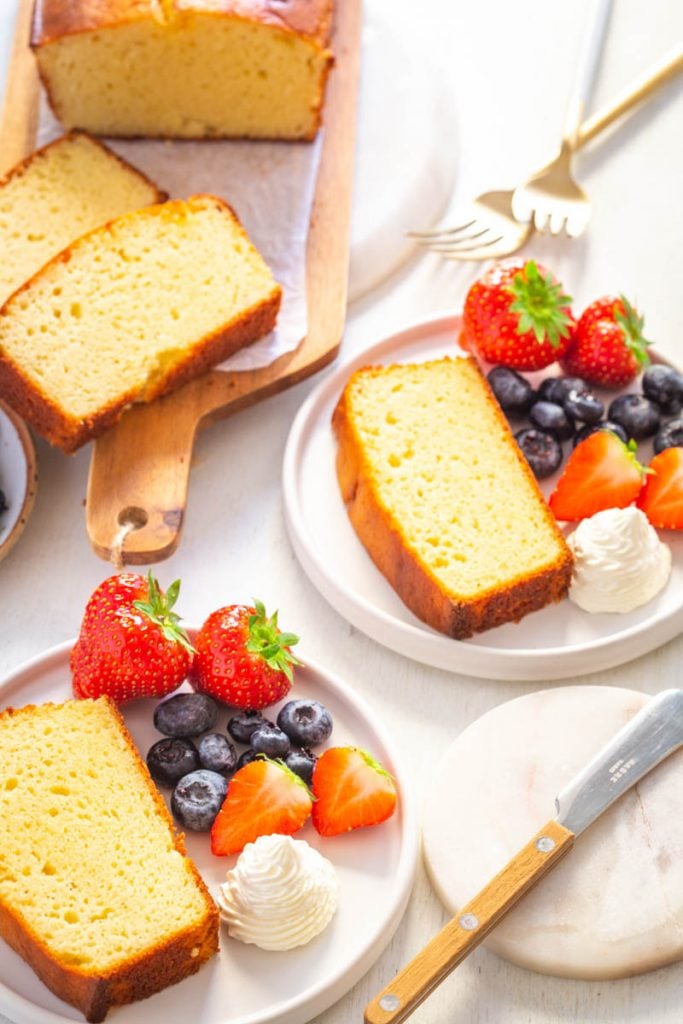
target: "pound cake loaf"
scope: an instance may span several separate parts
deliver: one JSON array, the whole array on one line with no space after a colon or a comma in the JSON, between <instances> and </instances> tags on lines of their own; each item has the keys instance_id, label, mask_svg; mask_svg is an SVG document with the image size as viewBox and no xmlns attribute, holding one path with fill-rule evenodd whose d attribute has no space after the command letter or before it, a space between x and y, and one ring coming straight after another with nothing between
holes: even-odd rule
<instances>
[{"instance_id":1,"label":"pound cake loaf","mask_svg":"<svg viewBox=\"0 0 683 1024\"><path fill-rule=\"evenodd\" d=\"M202 138L239 137L286 139L312 139L318 130L327 76L333 60L329 45L332 0L88 0L35 0L32 42L41 77L56 115L66 127L78 127L103 135Z\"/></svg>"},{"instance_id":2,"label":"pound cake loaf","mask_svg":"<svg viewBox=\"0 0 683 1024\"><path fill-rule=\"evenodd\" d=\"M232 210L219 198L201 195L148 207L126 215L82 237L50 261L0 309L0 395L52 443L69 453L112 425L131 402L149 401L197 376L274 328L282 292Z\"/></svg>"},{"instance_id":3,"label":"pound cake loaf","mask_svg":"<svg viewBox=\"0 0 683 1024\"><path fill-rule=\"evenodd\" d=\"M34 153L9 172L0 183L0 305L50 259L81 235L127 212L162 201L167 198L151 181L96 140L80 133L73 133L54 141Z\"/></svg>"},{"instance_id":4,"label":"pound cake loaf","mask_svg":"<svg viewBox=\"0 0 683 1024\"><path fill-rule=\"evenodd\" d=\"M114 704L102 698L12 709L0 712L0 934L58 997L78 1008L90 1022L103 1021L110 1007L142 999L196 972L218 950L218 911L192 862L185 856L184 847Z\"/></svg>"},{"instance_id":5,"label":"pound cake loaf","mask_svg":"<svg viewBox=\"0 0 683 1024\"><path fill-rule=\"evenodd\" d=\"M446 358L423 363L363 368L352 375L335 409L333 423L338 443L337 474L350 519L374 562L413 613L435 629L459 639L521 617L567 595L572 565L571 554L494 397L473 358Z\"/></svg>"}]
</instances>

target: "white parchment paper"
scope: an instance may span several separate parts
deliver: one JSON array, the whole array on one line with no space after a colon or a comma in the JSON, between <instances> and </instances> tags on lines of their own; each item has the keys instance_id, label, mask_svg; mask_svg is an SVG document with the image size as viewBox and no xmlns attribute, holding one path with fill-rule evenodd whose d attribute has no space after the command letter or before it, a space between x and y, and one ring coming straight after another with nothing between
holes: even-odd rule
<instances>
[{"instance_id":1,"label":"white parchment paper","mask_svg":"<svg viewBox=\"0 0 683 1024\"><path fill-rule=\"evenodd\" d=\"M320 132L315 142L199 141L105 140L118 154L147 175L173 198L186 198L193 194L204 192L219 196L231 205L283 290L283 299L275 330L258 342L238 352L221 365L221 369L248 370L268 365L281 355L295 349L307 334L306 271L306 244L321 150ZM37 143L41 147L64 132L42 97Z\"/></svg>"}]
</instances>

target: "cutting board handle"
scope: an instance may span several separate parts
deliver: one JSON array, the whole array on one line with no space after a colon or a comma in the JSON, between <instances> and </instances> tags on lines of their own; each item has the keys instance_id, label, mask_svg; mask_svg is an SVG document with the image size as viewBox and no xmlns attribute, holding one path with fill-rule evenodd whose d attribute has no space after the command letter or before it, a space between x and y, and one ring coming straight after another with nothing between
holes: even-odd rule
<instances>
[{"instance_id":1,"label":"cutting board handle","mask_svg":"<svg viewBox=\"0 0 683 1024\"><path fill-rule=\"evenodd\" d=\"M550 820L534 837L427 945L365 1009L365 1024L401 1024L441 982L482 940L504 915L572 846L576 836L555 820Z\"/></svg>"}]
</instances>

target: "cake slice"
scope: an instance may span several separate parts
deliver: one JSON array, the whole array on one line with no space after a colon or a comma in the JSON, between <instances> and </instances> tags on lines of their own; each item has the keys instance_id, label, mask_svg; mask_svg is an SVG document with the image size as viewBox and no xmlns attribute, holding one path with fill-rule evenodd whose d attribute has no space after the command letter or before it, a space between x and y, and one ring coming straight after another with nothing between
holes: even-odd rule
<instances>
[{"instance_id":1,"label":"cake slice","mask_svg":"<svg viewBox=\"0 0 683 1024\"><path fill-rule=\"evenodd\" d=\"M571 554L490 389L472 358L446 358L423 363L364 368L352 374L332 417L338 441L337 474L350 519L374 562L414 614L437 630L459 639L521 617L567 595L572 565Z\"/></svg>"},{"instance_id":2,"label":"cake slice","mask_svg":"<svg viewBox=\"0 0 683 1024\"><path fill-rule=\"evenodd\" d=\"M0 718L0 934L30 965L55 994L79 1009L90 1022L103 1021L110 1007L142 999L196 972L218 949L218 912L192 862L185 855L182 843L114 704L102 698L5 710Z\"/></svg>"},{"instance_id":3,"label":"cake slice","mask_svg":"<svg viewBox=\"0 0 683 1024\"><path fill-rule=\"evenodd\" d=\"M274 327L282 292L231 209L220 199L206 194L145 208L126 215L83 236L48 263L0 309L0 394L47 439L69 453L116 422L129 403L152 400L175 388L269 332Z\"/></svg>"},{"instance_id":4,"label":"cake slice","mask_svg":"<svg viewBox=\"0 0 683 1024\"><path fill-rule=\"evenodd\" d=\"M318 130L326 80L333 60L329 46L332 0L97 0L36 0L31 42L51 105L62 124L110 136L150 136L198 138L231 137L312 139Z\"/></svg>"},{"instance_id":5,"label":"cake slice","mask_svg":"<svg viewBox=\"0 0 683 1024\"><path fill-rule=\"evenodd\" d=\"M83 134L73 133L54 141L34 153L9 172L0 183L0 306L21 285L37 272L45 263L81 235L127 212L162 201L167 197L151 181L100 143Z\"/></svg>"}]
</instances>

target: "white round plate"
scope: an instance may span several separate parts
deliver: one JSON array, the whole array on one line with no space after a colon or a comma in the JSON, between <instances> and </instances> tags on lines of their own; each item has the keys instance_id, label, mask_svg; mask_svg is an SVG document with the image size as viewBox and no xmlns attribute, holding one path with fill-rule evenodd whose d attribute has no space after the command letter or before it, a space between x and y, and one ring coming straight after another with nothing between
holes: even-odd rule
<instances>
[{"instance_id":1,"label":"white round plate","mask_svg":"<svg viewBox=\"0 0 683 1024\"><path fill-rule=\"evenodd\" d=\"M27 427L11 408L0 400L0 489L4 492L8 507L5 512L0 512L0 560L8 554L20 536L33 506L37 483L35 450Z\"/></svg>"},{"instance_id":2,"label":"white round plate","mask_svg":"<svg viewBox=\"0 0 683 1024\"><path fill-rule=\"evenodd\" d=\"M286 521L294 550L310 579L335 609L357 628L396 652L438 668L479 677L506 680L549 680L581 675L624 663L670 640L683 629L683 537L667 531L665 539L673 551L673 571L667 587L648 604L626 615L589 615L567 600L526 616L520 623L503 625L465 641L456 641L432 630L413 615L376 568L353 530L341 497L335 473L336 446L331 427L332 412L351 372L364 365L423 360L458 354L459 316L439 316L412 326L371 347L326 378L303 404L292 426L285 451L283 477ZM556 478L545 480L543 490L550 494Z\"/></svg>"},{"instance_id":3,"label":"white round plate","mask_svg":"<svg viewBox=\"0 0 683 1024\"><path fill-rule=\"evenodd\" d=\"M319 838L309 821L298 834L330 859L338 872L341 888L340 907L329 927L308 945L288 952L267 952L230 938L221 926L221 951L194 976L144 1001L115 1009L118 1024L148 1024L152 1020L178 1024L303 1024L335 1002L363 976L388 944L404 912L411 890L418 854L418 826L410 786L386 736L375 724L377 717L343 682L309 663L297 670L291 696L320 699L329 709L334 719L333 745L353 744L368 749L392 772L399 786L400 800L396 814L385 824L332 838ZM62 1024L82 1020L80 1013L53 995L17 954L0 941L0 1010L18 1024ZM54 648L23 666L0 684L0 707L66 700L72 695L69 656L73 641ZM186 834L186 847L213 893L237 858L217 858L210 853L208 834ZM143 757L159 736L152 724L153 701L139 701L123 707L126 722ZM230 712L223 710L216 729L224 730Z\"/></svg>"}]
</instances>

